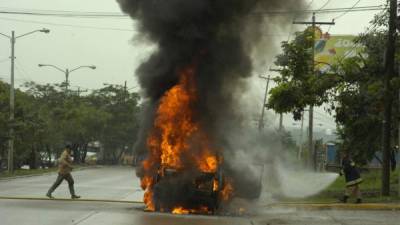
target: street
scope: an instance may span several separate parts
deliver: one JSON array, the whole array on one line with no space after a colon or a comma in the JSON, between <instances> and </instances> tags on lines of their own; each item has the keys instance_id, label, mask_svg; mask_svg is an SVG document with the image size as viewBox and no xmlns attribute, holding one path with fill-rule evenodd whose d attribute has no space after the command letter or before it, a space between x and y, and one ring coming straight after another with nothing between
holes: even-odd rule
<instances>
[{"instance_id":1,"label":"street","mask_svg":"<svg viewBox=\"0 0 400 225\"><path fill-rule=\"evenodd\" d=\"M76 192L84 198L88 199L103 199L122 200L141 201L142 199L143 193L140 188L139 181L136 177L135 172L133 168L111 167L106 168L88 169L87 170L73 171L72 175L75 181L75 186ZM0 196L29 197L45 197L45 194L49 188L54 182L56 178L56 173L53 173L40 176L27 177L22 179L14 179L7 181L0 181ZM67 181L64 181L53 194L55 198L70 198Z\"/></svg>"},{"instance_id":2,"label":"street","mask_svg":"<svg viewBox=\"0 0 400 225\"><path fill-rule=\"evenodd\" d=\"M13 199L0 199L0 211L1 225L8 225L15 224L22 225L26 224L43 225L53 224L64 225L70 224L89 225L117 224L121 225L182 224L258 224L262 225L285 224L327 224L331 225L348 224L371 225L375 224L386 225L399 224L400 218L398 211L368 211L336 210L305 210L270 208L257 207L257 203L253 203L254 209L250 210L242 216L215 216L193 215L175 215L144 212L142 204L135 204L127 202L123 203L99 201L73 201ZM138 180L135 175L133 167L104 167L100 168L82 170L73 172L77 192L85 199L119 200L124 201L141 201L143 193L140 189ZM21 197L42 198L50 185L54 180L57 174L53 173L45 175L5 180L0 180L0 197L6 198ZM66 181L53 193L56 198L68 198L69 194Z\"/></svg>"}]
</instances>

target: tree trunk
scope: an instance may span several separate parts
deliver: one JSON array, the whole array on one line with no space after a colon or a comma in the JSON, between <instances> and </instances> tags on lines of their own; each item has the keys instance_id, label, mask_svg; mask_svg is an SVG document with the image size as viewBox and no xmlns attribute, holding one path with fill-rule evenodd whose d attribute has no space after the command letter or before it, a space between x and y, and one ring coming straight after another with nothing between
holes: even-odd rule
<instances>
[{"instance_id":1,"label":"tree trunk","mask_svg":"<svg viewBox=\"0 0 400 225\"><path fill-rule=\"evenodd\" d=\"M53 165L52 160L51 149L49 145L50 144L46 144L46 150L48 158L48 162L47 165L48 167L52 167Z\"/></svg>"},{"instance_id":2,"label":"tree trunk","mask_svg":"<svg viewBox=\"0 0 400 225\"><path fill-rule=\"evenodd\" d=\"M112 164L115 165L116 165L118 161L117 157L118 157L116 153L113 151L112 154Z\"/></svg>"},{"instance_id":3,"label":"tree trunk","mask_svg":"<svg viewBox=\"0 0 400 225\"><path fill-rule=\"evenodd\" d=\"M34 145L31 146L31 151L30 155L29 164L30 169L37 169L37 164L36 160L37 158L36 149Z\"/></svg>"},{"instance_id":4,"label":"tree trunk","mask_svg":"<svg viewBox=\"0 0 400 225\"><path fill-rule=\"evenodd\" d=\"M80 157L79 144L73 144L72 148L73 154L73 162L77 164L81 163L80 162Z\"/></svg>"},{"instance_id":5,"label":"tree trunk","mask_svg":"<svg viewBox=\"0 0 400 225\"><path fill-rule=\"evenodd\" d=\"M86 163L86 159L88 148L88 143L85 143L83 146L82 150L83 150L81 159L81 163L85 164Z\"/></svg>"},{"instance_id":6,"label":"tree trunk","mask_svg":"<svg viewBox=\"0 0 400 225\"><path fill-rule=\"evenodd\" d=\"M120 151L120 152L118 156L118 158L117 161L118 159L117 163L119 163L123 154L125 153L125 150L124 150Z\"/></svg>"},{"instance_id":7,"label":"tree trunk","mask_svg":"<svg viewBox=\"0 0 400 225\"><path fill-rule=\"evenodd\" d=\"M381 191L383 196L390 196L390 159L391 143L392 111L393 94L391 86L391 80L394 75L394 68L395 56L396 28L397 0L390 0L390 4L389 27L387 43L386 47L385 64L384 89L384 109L383 132L383 143L382 147L383 155L382 180L382 184Z\"/></svg>"}]
</instances>

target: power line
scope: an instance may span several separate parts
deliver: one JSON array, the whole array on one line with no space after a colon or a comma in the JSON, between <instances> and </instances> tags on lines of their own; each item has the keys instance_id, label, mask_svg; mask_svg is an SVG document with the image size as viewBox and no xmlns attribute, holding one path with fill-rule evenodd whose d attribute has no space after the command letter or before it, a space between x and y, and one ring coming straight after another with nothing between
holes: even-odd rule
<instances>
[{"instance_id":1,"label":"power line","mask_svg":"<svg viewBox=\"0 0 400 225\"><path fill-rule=\"evenodd\" d=\"M18 15L39 16L71 17L86 18L94 19L101 18L129 18L129 15L119 13L111 12L94 12L64 11L46 10L42 10L35 12L31 10L0 10L0 14ZM251 14L253 15L268 14L272 15L304 13L311 13L315 12L320 14L323 13L330 13L347 12L345 13L360 11L371 11L378 10L382 9L383 5L378 5L358 7L355 5L352 7L336 8L332 8L322 9L331 1L329 0L324 4L324 6L319 9L294 10L280 11L260 11Z\"/></svg>"},{"instance_id":2,"label":"power line","mask_svg":"<svg viewBox=\"0 0 400 225\"><path fill-rule=\"evenodd\" d=\"M387 7L383 5L376 5L374 6L351 7L337 8L320 9L322 10L314 9L302 10L282 11L261 11L252 13L252 15L273 14L283 14L304 13L310 13L323 14L327 14L345 12L351 12L372 11L376 11L384 9L387 9Z\"/></svg>"},{"instance_id":3,"label":"power line","mask_svg":"<svg viewBox=\"0 0 400 225\"><path fill-rule=\"evenodd\" d=\"M327 0L325 4L321 7L319 7L321 8L317 10L320 11L325 7L331 2L331 0ZM329 25L327 33L329 33L330 29L331 29L332 25Z\"/></svg>"},{"instance_id":4,"label":"power line","mask_svg":"<svg viewBox=\"0 0 400 225\"><path fill-rule=\"evenodd\" d=\"M325 4L321 7L317 10L320 11L321 10L329 4L331 0L327 0Z\"/></svg>"},{"instance_id":5,"label":"power line","mask_svg":"<svg viewBox=\"0 0 400 225\"><path fill-rule=\"evenodd\" d=\"M287 42L289 42L291 37L294 25L292 22L291 27L289 33ZM306 5L306 10L309 10L312 5L314 1L315 0L311 0L307 6ZM298 18L298 14L295 14L293 18L293 21L297 19Z\"/></svg>"},{"instance_id":6,"label":"power line","mask_svg":"<svg viewBox=\"0 0 400 225\"><path fill-rule=\"evenodd\" d=\"M355 8L362 0L357 0L357 1L349 10L344 12L340 15L334 18L334 20L336 20L342 17L347 14L350 10Z\"/></svg>"},{"instance_id":7,"label":"power line","mask_svg":"<svg viewBox=\"0 0 400 225\"><path fill-rule=\"evenodd\" d=\"M7 14L20 15L39 16L46 16L65 17L74 17L81 18L79 17L88 18L128 18L128 16L127 15L119 14L111 15L113 14L94 14L86 13L82 14L76 13L52 13L48 12L44 13L34 12L27 12L19 11L21 12L15 11L0 11L0 14Z\"/></svg>"},{"instance_id":8,"label":"power line","mask_svg":"<svg viewBox=\"0 0 400 225\"><path fill-rule=\"evenodd\" d=\"M26 79L27 80L33 81L34 80L30 79L30 77L28 73L22 65L22 64L19 60L15 59L16 67L16 69L20 72L19 75L23 77L22 78Z\"/></svg>"},{"instance_id":9,"label":"power line","mask_svg":"<svg viewBox=\"0 0 400 225\"><path fill-rule=\"evenodd\" d=\"M343 59L344 59L350 54L358 47L359 47L358 45L354 45L351 49L346 52L342 58ZM363 33L367 33L371 30L377 27L379 25L375 24L372 24L372 23L365 29L367 30ZM380 12L382 12L387 9L384 9Z\"/></svg>"},{"instance_id":10,"label":"power line","mask_svg":"<svg viewBox=\"0 0 400 225\"><path fill-rule=\"evenodd\" d=\"M57 23L50 22L38 21L30 20L16 19L1 17L0 16L0 20L12 21L16 22L27 23L40 24L44 25L61 26L66 27L81 28L86 29L103 30L122 31L126 31L133 32L136 30L130 29L115 28L105 27L98 27L94 26L78 25L69 24Z\"/></svg>"}]
</instances>

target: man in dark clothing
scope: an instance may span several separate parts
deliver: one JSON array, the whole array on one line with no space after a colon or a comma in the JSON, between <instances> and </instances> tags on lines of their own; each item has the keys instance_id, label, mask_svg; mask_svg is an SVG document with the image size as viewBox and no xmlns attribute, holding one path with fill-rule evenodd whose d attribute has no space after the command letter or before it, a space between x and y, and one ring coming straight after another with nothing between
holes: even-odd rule
<instances>
[{"instance_id":1,"label":"man in dark clothing","mask_svg":"<svg viewBox=\"0 0 400 225\"><path fill-rule=\"evenodd\" d=\"M67 180L69 187L70 194L72 199L77 199L81 197L75 194L74 185L74 181L71 172L73 168L72 164L71 151L71 147L67 144L66 148L59 159L59 165L58 176L55 182L50 188L47 193L46 196L52 199L55 198L51 195L55 190L62 182L64 179Z\"/></svg>"},{"instance_id":2,"label":"man in dark clothing","mask_svg":"<svg viewBox=\"0 0 400 225\"><path fill-rule=\"evenodd\" d=\"M359 186L359 184L363 181L357 168L355 167L355 163L353 162L348 154L344 154L344 156L342 159L342 169L340 173L341 177L343 175L345 176L346 186L346 190L342 200L341 200L343 203L347 203L347 201L351 194L355 195L357 199L356 203L360 203L362 202L361 193Z\"/></svg>"}]
</instances>

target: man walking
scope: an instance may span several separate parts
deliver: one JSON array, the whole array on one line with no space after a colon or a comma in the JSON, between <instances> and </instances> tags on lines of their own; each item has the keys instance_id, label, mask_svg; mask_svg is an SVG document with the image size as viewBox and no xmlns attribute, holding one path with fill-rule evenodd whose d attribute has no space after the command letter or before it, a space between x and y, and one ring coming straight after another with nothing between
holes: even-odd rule
<instances>
[{"instance_id":1,"label":"man walking","mask_svg":"<svg viewBox=\"0 0 400 225\"><path fill-rule=\"evenodd\" d=\"M347 203L347 201L351 194L355 195L357 199L355 203L361 203L362 201L361 196L361 192L359 186L359 184L363 181L360 175L360 173L356 167L355 164L347 153L344 153L344 155L342 159L342 169L340 173L341 177L343 175L345 176L346 186L345 195L344 195L342 200L340 200L344 203Z\"/></svg>"},{"instance_id":2,"label":"man walking","mask_svg":"<svg viewBox=\"0 0 400 225\"><path fill-rule=\"evenodd\" d=\"M64 179L67 180L69 187L70 194L72 199L77 199L81 197L75 194L74 185L74 181L71 172L73 168L72 164L71 151L71 146L67 145L64 151L59 159L59 163L58 176L56 180L52 186L51 186L46 195L48 197L52 199L55 198L51 195L57 187L61 184Z\"/></svg>"}]
</instances>

